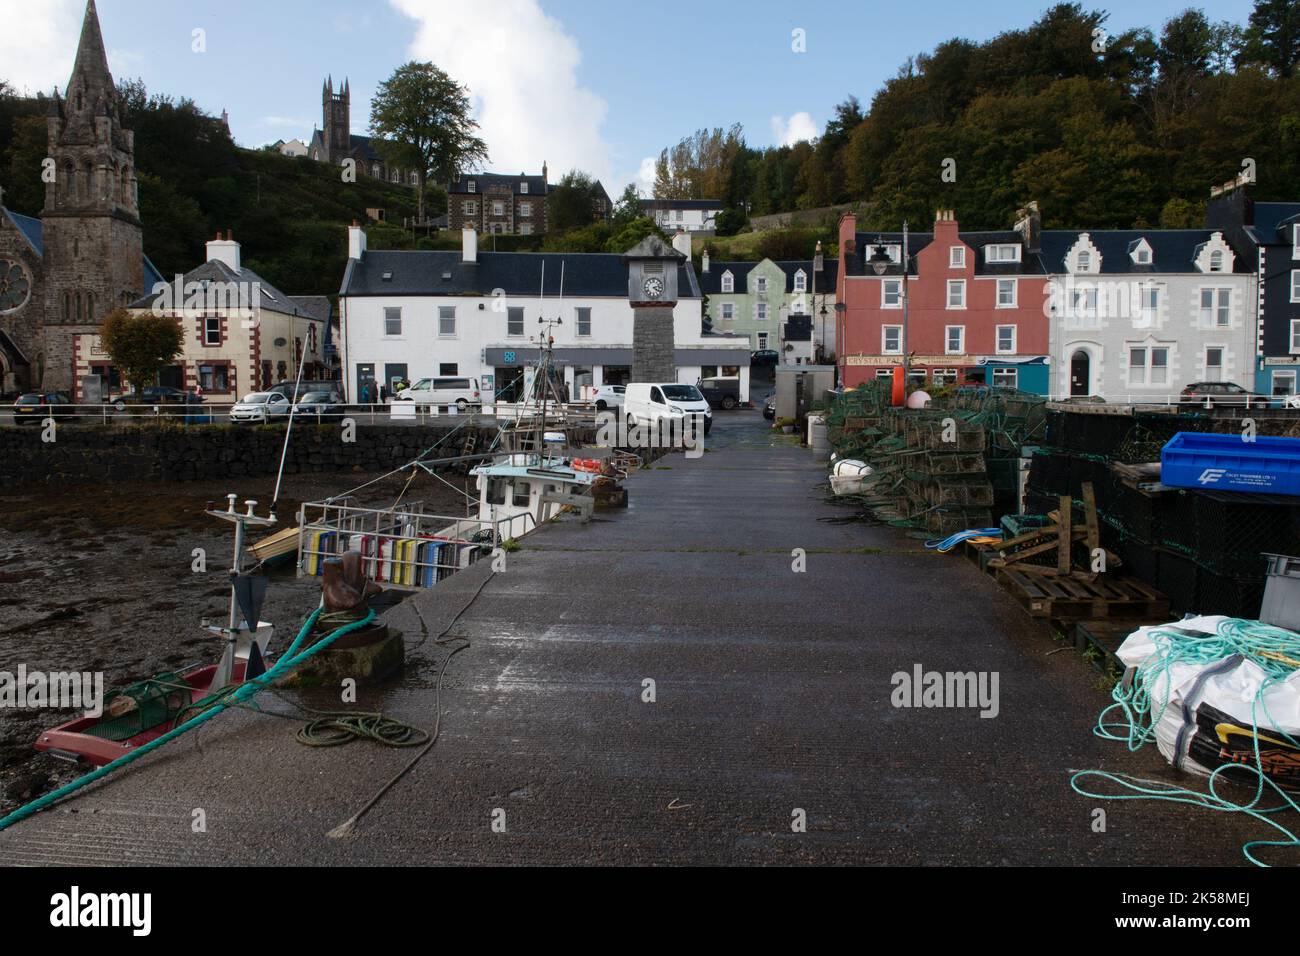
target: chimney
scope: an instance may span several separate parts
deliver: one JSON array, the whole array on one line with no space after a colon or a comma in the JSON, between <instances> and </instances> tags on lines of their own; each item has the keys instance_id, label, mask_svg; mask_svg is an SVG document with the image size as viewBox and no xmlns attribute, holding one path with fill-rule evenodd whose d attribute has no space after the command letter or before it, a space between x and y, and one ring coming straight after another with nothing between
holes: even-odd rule
<instances>
[{"instance_id":1,"label":"chimney","mask_svg":"<svg viewBox=\"0 0 1300 956\"><path fill-rule=\"evenodd\" d=\"M233 240L233 232L226 236L218 232L215 239L206 243L207 255L207 262L219 261L236 273L241 272L241 264L240 245Z\"/></svg>"},{"instance_id":2,"label":"chimney","mask_svg":"<svg viewBox=\"0 0 1300 956\"><path fill-rule=\"evenodd\" d=\"M1243 171L1236 179L1212 188L1206 212L1206 226L1210 229L1224 231L1230 241L1243 248L1249 247L1251 242L1243 227L1255 225L1253 189L1254 179L1248 171Z\"/></svg>"},{"instance_id":3,"label":"chimney","mask_svg":"<svg viewBox=\"0 0 1300 956\"><path fill-rule=\"evenodd\" d=\"M357 220L353 220L348 232L348 259L361 259L367 250L367 235Z\"/></svg>"},{"instance_id":4,"label":"chimney","mask_svg":"<svg viewBox=\"0 0 1300 956\"><path fill-rule=\"evenodd\" d=\"M934 229L935 241L947 244L959 241L959 229L954 210L948 209L941 209L936 212L936 219Z\"/></svg>"},{"instance_id":5,"label":"chimney","mask_svg":"<svg viewBox=\"0 0 1300 956\"><path fill-rule=\"evenodd\" d=\"M473 264L477 263L478 248L477 238L477 234L472 224L466 224L463 229L462 235L463 243L463 251L462 262L469 264Z\"/></svg>"},{"instance_id":6,"label":"chimney","mask_svg":"<svg viewBox=\"0 0 1300 956\"><path fill-rule=\"evenodd\" d=\"M841 216L838 225L838 234L839 256L841 275L848 275L852 269L856 260L857 251L856 234L856 215L851 212L847 212ZM861 265L860 261L857 265Z\"/></svg>"},{"instance_id":7,"label":"chimney","mask_svg":"<svg viewBox=\"0 0 1300 956\"><path fill-rule=\"evenodd\" d=\"M1031 201L1023 208L1018 211L1014 230L1020 234L1026 252L1032 254L1041 253L1042 249L1041 241L1042 221L1039 205L1037 201Z\"/></svg>"},{"instance_id":8,"label":"chimney","mask_svg":"<svg viewBox=\"0 0 1300 956\"><path fill-rule=\"evenodd\" d=\"M673 238L672 242L673 248L688 261L692 258L692 244L691 237L683 230L679 229Z\"/></svg>"},{"instance_id":9,"label":"chimney","mask_svg":"<svg viewBox=\"0 0 1300 956\"><path fill-rule=\"evenodd\" d=\"M707 246L702 253L702 273L707 275L710 271L710 254Z\"/></svg>"}]
</instances>

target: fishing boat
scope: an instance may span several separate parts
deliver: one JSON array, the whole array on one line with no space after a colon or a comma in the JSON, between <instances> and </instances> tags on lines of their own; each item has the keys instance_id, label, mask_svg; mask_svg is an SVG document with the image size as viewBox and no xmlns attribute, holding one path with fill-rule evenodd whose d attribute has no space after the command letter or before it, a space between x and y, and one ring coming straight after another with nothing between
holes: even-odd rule
<instances>
[{"instance_id":1,"label":"fishing boat","mask_svg":"<svg viewBox=\"0 0 1300 956\"><path fill-rule=\"evenodd\" d=\"M231 494L226 509L216 509L210 502L206 514L233 525L235 536L229 618L225 625L202 625L225 644L221 657L216 664L195 664L173 672L158 675L124 689L107 694L97 714L89 714L41 733L34 745L36 750L70 762L103 766L156 739L198 713L214 698L264 673L267 649L274 635L274 626L259 619L266 591L266 578L243 572L246 529L273 527L275 518L256 516L257 501L246 501L244 512L236 508L237 495Z\"/></svg>"}]
</instances>

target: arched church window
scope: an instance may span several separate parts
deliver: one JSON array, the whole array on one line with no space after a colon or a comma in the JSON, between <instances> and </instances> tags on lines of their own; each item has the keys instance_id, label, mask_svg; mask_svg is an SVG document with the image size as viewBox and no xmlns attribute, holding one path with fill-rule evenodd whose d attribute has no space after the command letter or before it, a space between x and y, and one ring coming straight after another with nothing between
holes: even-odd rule
<instances>
[{"instance_id":1,"label":"arched church window","mask_svg":"<svg viewBox=\"0 0 1300 956\"><path fill-rule=\"evenodd\" d=\"M88 292L86 298L87 298L86 311L86 321L90 322L94 321L95 314L94 305L94 296L93 292Z\"/></svg>"}]
</instances>

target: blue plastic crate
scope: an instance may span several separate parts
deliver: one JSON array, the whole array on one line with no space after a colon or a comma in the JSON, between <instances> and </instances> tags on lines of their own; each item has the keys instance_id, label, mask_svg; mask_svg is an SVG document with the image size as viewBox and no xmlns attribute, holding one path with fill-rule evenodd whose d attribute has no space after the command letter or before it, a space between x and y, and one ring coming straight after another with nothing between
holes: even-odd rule
<instances>
[{"instance_id":1,"label":"blue plastic crate","mask_svg":"<svg viewBox=\"0 0 1300 956\"><path fill-rule=\"evenodd\" d=\"M1165 447L1162 454L1162 484L1170 487L1278 494L1300 496L1300 439L1260 436L1250 443L1238 435L1179 433Z\"/></svg>"}]
</instances>

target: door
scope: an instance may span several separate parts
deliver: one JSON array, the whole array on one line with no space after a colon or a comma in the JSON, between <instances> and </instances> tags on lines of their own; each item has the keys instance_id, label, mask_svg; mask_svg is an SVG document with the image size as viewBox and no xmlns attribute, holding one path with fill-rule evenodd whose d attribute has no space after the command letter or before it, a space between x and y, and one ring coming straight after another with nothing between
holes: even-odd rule
<instances>
[{"instance_id":1,"label":"door","mask_svg":"<svg viewBox=\"0 0 1300 956\"><path fill-rule=\"evenodd\" d=\"M357 369L357 386L356 399L361 404L372 404L378 402L375 375L375 366L371 364L358 364Z\"/></svg>"},{"instance_id":2,"label":"door","mask_svg":"<svg viewBox=\"0 0 1300 956\"><path fill-rule=\"evenodd\" d=\"M1085 397L1091 395L1091 359L1089 353L1084 350L1077 350L1072 357L1071 364L1070 393L1071 397Z\"/></svg>"}]
</instances>

